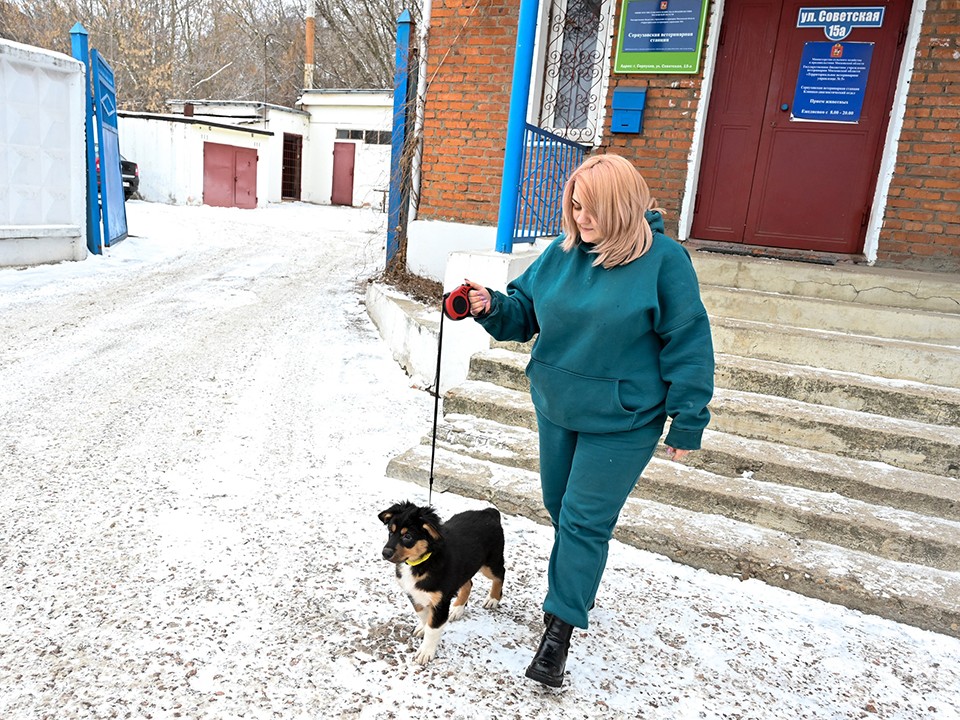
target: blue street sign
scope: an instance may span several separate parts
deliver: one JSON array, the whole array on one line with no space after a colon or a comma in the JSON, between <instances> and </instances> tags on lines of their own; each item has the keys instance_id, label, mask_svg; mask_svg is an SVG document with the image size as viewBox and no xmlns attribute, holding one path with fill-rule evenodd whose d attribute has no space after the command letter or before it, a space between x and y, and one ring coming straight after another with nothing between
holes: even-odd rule
<instances>
[{"instance_id":1,"label":"blue street sign","mask_svg":"<svg viewBox=\"0 0 960 720\"><path fill-rule=\"evenodd\" d=\"M876 28L882 27L885 7L877 7L843 7L821 8L812 7L800 8L798 15L797 28L823 28L827 38L833 41L839 41L845 39L855 27Z\"/></svg>"}]
</instances>

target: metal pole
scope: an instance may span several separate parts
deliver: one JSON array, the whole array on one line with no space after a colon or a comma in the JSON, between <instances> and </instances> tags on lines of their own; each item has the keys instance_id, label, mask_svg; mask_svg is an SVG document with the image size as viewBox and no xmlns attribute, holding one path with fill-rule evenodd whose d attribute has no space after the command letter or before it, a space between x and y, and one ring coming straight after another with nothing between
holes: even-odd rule
<instances>
[{"instance_id":1,"label":"metal pole","mask_svg":"<svg viewBox=\"0 0 960 720\"><path fill-rule=\"evenodd\" d=\"M407 196L403 154L406 147L406 138L410 44L412 18L409 10L404 10L399 17L397 23L392 140L386 257L386 264L390 263L399 249L401 217L401 211Z\"/></svg>"},{"instance_id":2,"label":"metal pole","mask_svg":"<svg viewBox=\"0 0 960 720\"><path fill-rule=\"evenodd\" d=\"M91 89L91 75L88 33L78 21L70 31L72 56L84 64L84 97L85 119L86 169L87 186L86 199L86 225L88 250L94 254L102 254L102 241L100 227L100 215L95 167L96 161L93 132L93 101Z\"/></svg>"},{"instance_id":3,"label":"metal pole","mask_svg":"<svg viewBox=\"0 0 960 720\"><path fill-rule=\"evenodd\" d=\"M263 41L264 49L264 71L263 94L263 104L264 108L263 112L264 122L266 119L267 89L268 80L267 57L267 51L268 39L275 37L269 33L264 35Z\"/></svg>"},{"instance_id":4,"label":"metal pole","mask_svg":"<svg viewBox=\"0 0 960 720\"><path fill-rule=\"evenodd\" d=\"M504 253L512 253L514 229L516 219L527 108L529 97L539 0L521 0L515 54L511 94L497 227L496 251Z\"/></svg>"}]
</instances>

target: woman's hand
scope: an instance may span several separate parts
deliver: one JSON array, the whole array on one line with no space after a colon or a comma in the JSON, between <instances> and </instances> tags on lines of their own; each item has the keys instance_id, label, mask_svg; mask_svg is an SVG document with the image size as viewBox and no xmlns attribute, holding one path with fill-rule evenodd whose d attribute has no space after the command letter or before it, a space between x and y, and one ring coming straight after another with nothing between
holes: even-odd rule
<instances>
[{"instance_id":1,"label":"woman's hand","mask_svg":"<svg viewBox=\"0 0 960 720\"><path fill-rule=\"evenodd\" d=\"M471 289L468 293L468 299L470 307L470 314L475 317L489 312L491 305L491 298L489 293L484 286L475 282L465 279L466 284L470 285Z\"/></svg>"},{"instance_id":2,"label":"woman's hand","mask_svg":"<svg viewBox=\"0 0 960 720\"><path fill-rule=\"evenodd\" d=\"M690 450L678 449L668 446L666 446L666 453L669 458L674 461L678 462L685 458L691 451Z\"/></svg>"}]
</instances>

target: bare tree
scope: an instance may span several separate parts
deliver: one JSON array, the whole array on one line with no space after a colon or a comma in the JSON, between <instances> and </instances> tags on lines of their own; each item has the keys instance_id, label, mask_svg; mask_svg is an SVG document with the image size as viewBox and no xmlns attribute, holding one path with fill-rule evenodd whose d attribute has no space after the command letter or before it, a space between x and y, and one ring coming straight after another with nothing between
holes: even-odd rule
<instances>
[{"instance_id":1,"label":"bare tree","mask_svg":"<svg viewBox=\"0 0 960 720\"><path fill-rule=\"evenodd\" d=\"M70 54L69 30L79 21L89 33L90 47L98 49L115 70L121 109L163 111L169 99L263 100L292 107L300 94L303 74L305 7L303 0L0 0L0 37ZM316 0L315 86L337 88L387 88L392 86L396 19L407 8L418 18L418 5L408 6L398 0Z\"/></svg>"}]
</instances>

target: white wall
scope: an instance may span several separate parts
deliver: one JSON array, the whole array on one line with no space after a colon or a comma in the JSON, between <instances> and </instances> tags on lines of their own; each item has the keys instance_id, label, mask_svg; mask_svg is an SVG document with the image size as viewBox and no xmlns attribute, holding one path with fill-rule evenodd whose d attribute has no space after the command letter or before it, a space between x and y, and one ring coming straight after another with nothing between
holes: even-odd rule
<instances>
[{"instance_id":1,"label":"white wall","mask_svg":"<svg viewBox=\"0 0 960 720\"><path fill-rule=\"evenodd\" d=\"M119 119L119 134L120 152L127 158L138 163L140 174L139 194L145 200L170 204L202 205L202 147L198 148L188 125L170 121L160 118L128 117L121 115ZM198 190L190 176L200 174L201 182Z\"/></svg>"},{"instance_id":2,"label":"white wall","mask_svg":"<svg viewBox=\"0 0 960 720\"><path fill-rule=\"evenodd\" d=\"M258 207L265 207L269 201L271 180L270 173L272 144L270 136L237 128L222 128L200 122L186 122L171 116L128 115L119 115L119 137L121 154L138 163L140 174L140 195L144 200L174 204L199 205L203 203L203 144L209 142L256 149L258 153L257 188ZM276 194L279 201L279 176L278 172Z\"/></svg>"},{"instance_id":3,"label":"white wall","mask_svg":"<svg viewBox=\"0 0 960 720\"><path fill-rule=\"evenodd\" d=\"M304 113L283 108L267 106L267 121L264 128L274 133L267 141L267 152L260 162L261 170L265 170L265 174L268 181L267 200L278 204L282 199L283 140L286 133L302 136L304 145L301 161L301 199L303 199L304 172L302 167L305 163L307 137L309 133L309 117Z\"/></svg>"},{"instance_id":4,"label":"white wall","mask_svg":"<svg viewBox=\"0 0 960 720\"><path fill-rule=\"evenodd\" d=\"M469 251L483 252L496 250L496 227L475 225L442 221L416 220L408 223L407 256L406 260L407 268L414 274L443 283L446 275L448 257L454 252ZM519 244L514 247L518 252L529 247L525 244Z\"/></svg>"},{"instance_id":5,"label":"white wall","mask_svg":"<svg viewBox=\"0 0 960 720\"><path fill-rule=\"evenodd\" d=\"M66 55L0 39L0 265L33 264L86 258L86 207L84 65Z\"/></svg>"},{"instance_id":6,"label":"white wall","mask_svg":"<svg viewBox=\"0 0 960 720\"><path fill-rule=\"evenodd\" d=\"M305 139L303 166L303 200L328 205L331 200L333 171L333 151L335 142L350 142L356 144L353 202L355 206L380 206L382 195L376 188L388 188L391 145L376 145L354 140L336 140L336 129L392 131L393 97L392 91L340 91L306 90L297 104L310 114L309 142Z\"/></svg>"}]
</instances>

